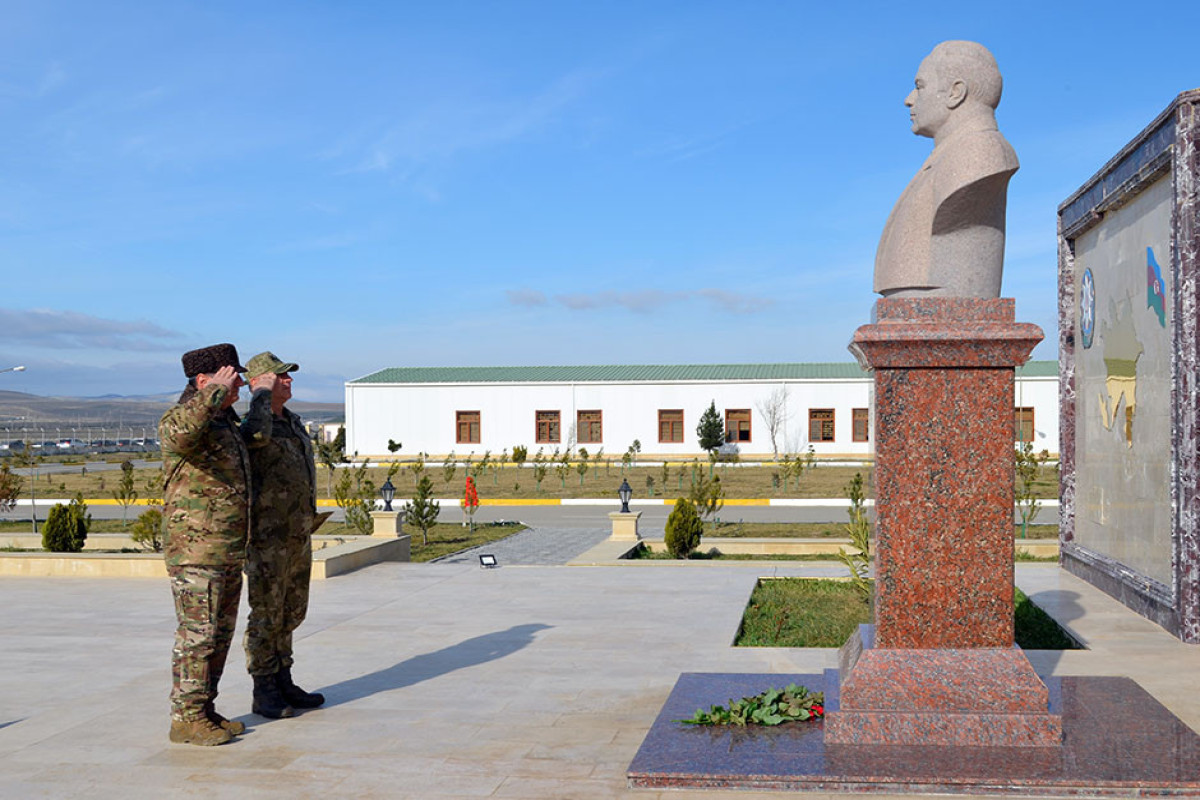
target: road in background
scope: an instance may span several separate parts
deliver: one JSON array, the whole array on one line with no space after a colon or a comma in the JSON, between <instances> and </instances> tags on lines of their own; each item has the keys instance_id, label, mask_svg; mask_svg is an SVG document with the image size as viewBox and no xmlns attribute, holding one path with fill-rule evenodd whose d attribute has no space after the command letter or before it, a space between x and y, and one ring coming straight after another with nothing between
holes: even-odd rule
<instances>
[{"instance_id":1,"label":"road in background","mask_svg":"<svg viewBox=\"0 0 1200 800\"><path fill-rule=\"evenodd\" d=\"M476 522L517 521L533 527L545 526L579 528L610 527L608 513L620 510L616 503L609 505L593 505L481 506L476 514ZM842 502L837 504L797 507L745 506L726 506L719 515L721 522L786 522L827 523L840 526L848 521L846 506ZM664 505L635 507L633 511L642 511L639 527L643 535L662 536L671 507ZM88 506L94 519L122 519L122 510L119 505L101 505L93 503ZM1056 525L1059 518L1056 501L1043 501L1043 506L1036 522L1041 525ZM442 501L440 522L454 523L463 519L463 513L455 502ZM0 520L29 520L29 508L27 499L14 510L0 513ZM37 505L38 520L44 520L53 501L39 499ZM146 506L129 507L127 519L135 519ZM333 520L343 520L342 510L334 508ZM398 501L393 507L400 508Z\"/></svg>"}]
</instances>

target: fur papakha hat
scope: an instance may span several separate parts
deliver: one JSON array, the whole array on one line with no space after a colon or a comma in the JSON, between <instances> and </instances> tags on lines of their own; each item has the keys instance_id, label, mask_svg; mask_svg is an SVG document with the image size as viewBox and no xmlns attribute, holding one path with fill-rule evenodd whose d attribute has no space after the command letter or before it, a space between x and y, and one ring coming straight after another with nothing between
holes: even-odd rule
<instances>
[{"instance_id":1,"label":"fur papakha hat","mask_svg":"<svg viewBox=\"0 0 1200 800\"><path fill-rule=\"evenodd\" d=\"M230 366L240 373L246 371L246 367L241 365L238 354L234 345L227 343L222 343L186 352L181 359L185 376L190 379L202 374L210 374L214 373L224 366Z\"/></svg>"}]
</instances>

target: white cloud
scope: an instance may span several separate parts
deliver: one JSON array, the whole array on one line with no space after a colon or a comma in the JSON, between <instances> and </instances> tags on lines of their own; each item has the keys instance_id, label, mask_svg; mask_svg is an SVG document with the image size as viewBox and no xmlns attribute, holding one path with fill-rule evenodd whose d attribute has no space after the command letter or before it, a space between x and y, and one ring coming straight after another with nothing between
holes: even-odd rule
<instances>
[{"instance_id":1,"label":"white cloud","mask_svg":"<svg viewBox=\"0 0 1200 800\"><path fill-rule=\"evenodd\" d=\"M16 342L51 350L104 349L131 351L145 351L172 348L182 334L145 320L129 321L112 320L72 311L45 309L0 309L0 327L9 343Z\"/></svg>"}]
</instances>

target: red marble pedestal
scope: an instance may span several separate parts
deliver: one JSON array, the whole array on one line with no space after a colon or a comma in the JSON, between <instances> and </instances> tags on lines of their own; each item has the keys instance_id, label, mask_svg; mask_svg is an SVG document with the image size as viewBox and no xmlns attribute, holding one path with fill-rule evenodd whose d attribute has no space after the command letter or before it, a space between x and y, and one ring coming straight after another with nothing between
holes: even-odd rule
<instances>
[{"instance_id":1,"label":"red marble pedestal","mask_svg":"<svg viewBox=\"0 0 1200 800\"><path fill-rule=\"evenodd\" d=\"M923 298L879 300L874 323L858 329L850 347L862 365L874 371L876 526L875 631L847 644L843 660L840 707L825 720L825 741L844 744L1051 746L1061 742L1061 716L1049 713L1047 690L1013 641L1013 408L1015 367L1025 362L1044 334L1036 325L1015 322L1013 299Z\"/></svg>"}]
</instances>

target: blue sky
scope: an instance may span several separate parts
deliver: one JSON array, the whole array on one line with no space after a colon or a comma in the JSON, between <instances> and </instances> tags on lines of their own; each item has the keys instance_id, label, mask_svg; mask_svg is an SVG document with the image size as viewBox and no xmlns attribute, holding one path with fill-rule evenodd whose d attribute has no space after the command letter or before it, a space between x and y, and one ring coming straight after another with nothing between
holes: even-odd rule
<instances>
[{"instance_id":1,"label":"blue sky","mask_svg":"<svg viewBox=\"0 0 1200 800\"><path fill-rule=\"evenodd\" d=\"M143 394L179 389L181 351L229 340L247 357L265 348L302 365L294 388L299 399L341 401L343 382L387 366L849 361L845 343L870 314L874 251L888 211L932 145L911 134L903 101L921 58L941 39L974 38L994 51L1006 81L997 119L1023 162L1010 187L1004 294L1017 299L1018 316L1047 330L1035 358L1055 358L1056 207L1181 91L1200 86L1195 40L1200 6L1180 2L1150 16L1125 3L976 3L624 2L36 2L0 3L0 367L26 363L27 372L0 374L0 388L54 395Z\"/></svg>"}]
</instances>

